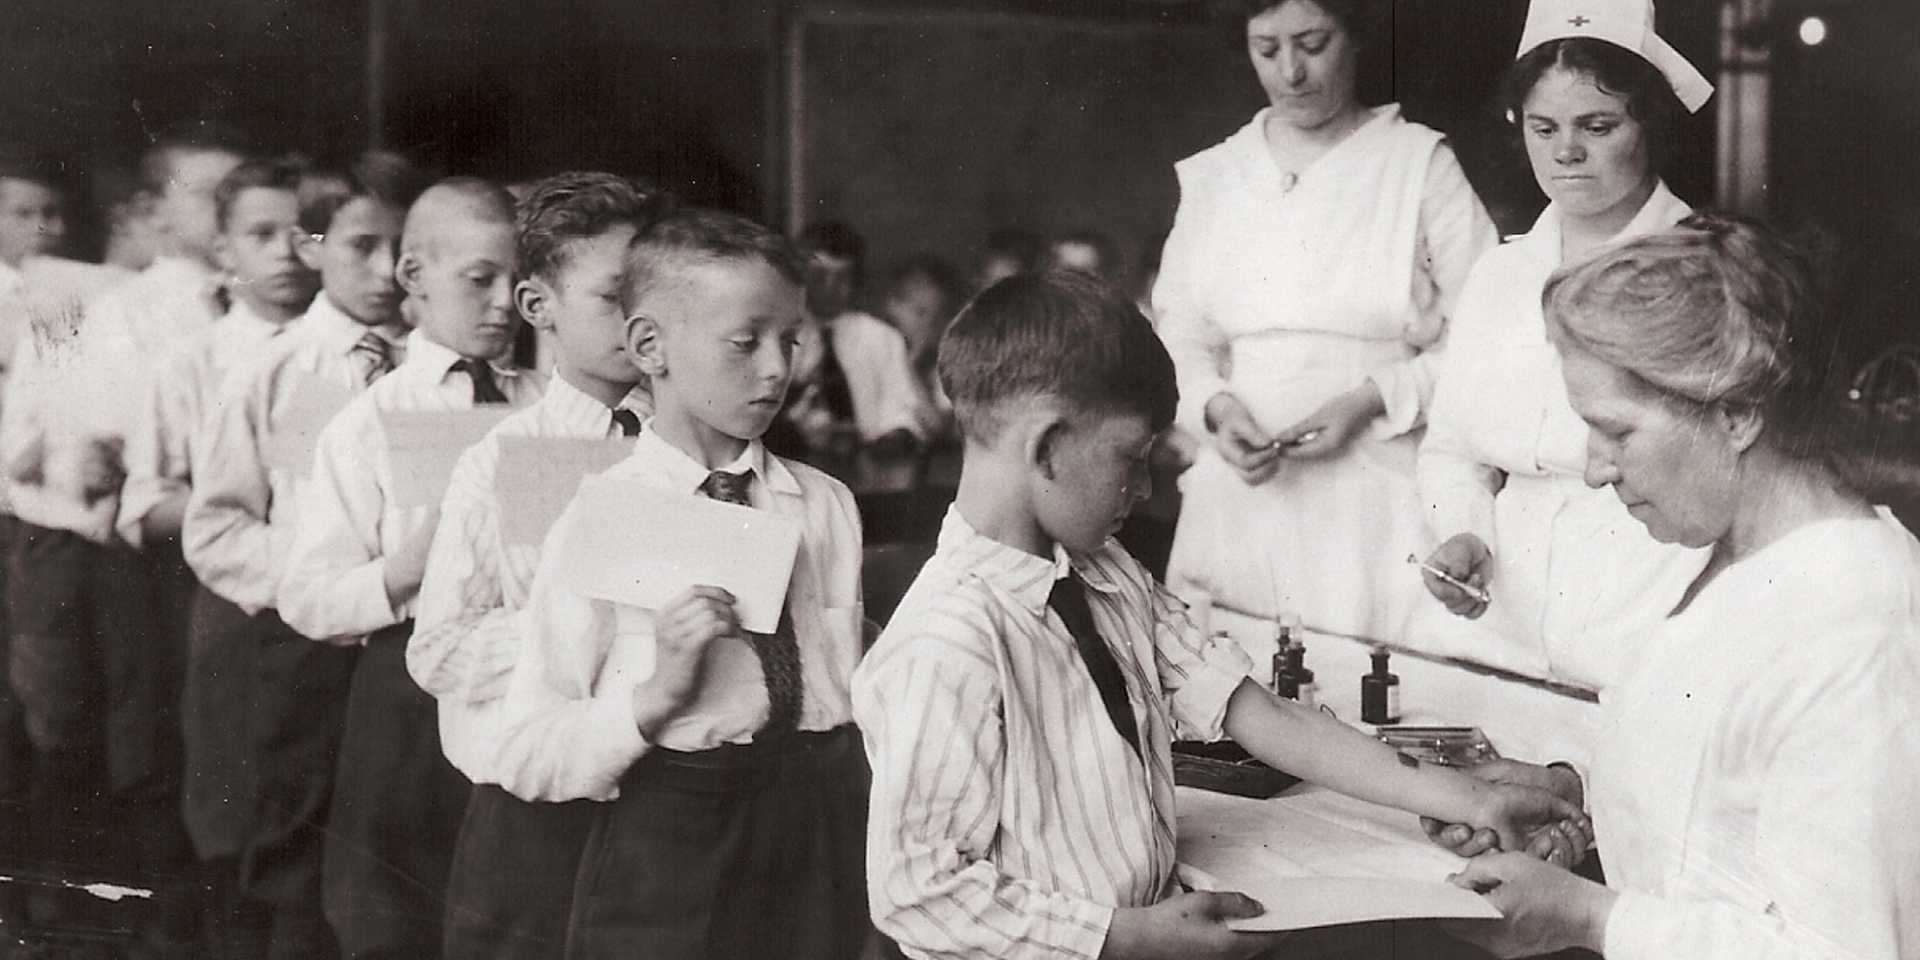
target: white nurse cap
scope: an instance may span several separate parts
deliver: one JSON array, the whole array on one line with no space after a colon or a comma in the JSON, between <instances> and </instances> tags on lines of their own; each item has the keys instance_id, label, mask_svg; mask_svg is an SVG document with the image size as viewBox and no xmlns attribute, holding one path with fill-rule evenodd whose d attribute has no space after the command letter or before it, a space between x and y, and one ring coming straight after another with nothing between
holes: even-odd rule
<instances>
[{"instance_id":1,"label":"white nurse cap","mask_svg":"<svg viewBox=\"0 0 1920 960\"><path fill-rule=\"evenodd\" d=\"M1653 0L1532 0L1516 58L1551 40L1584 37L1615 44L1642 57L1661 72L1679 100L1689 112L1697 112L1713 94L1713 88L1703 75L1655 32Z\"/></svg>"}]
</instances>

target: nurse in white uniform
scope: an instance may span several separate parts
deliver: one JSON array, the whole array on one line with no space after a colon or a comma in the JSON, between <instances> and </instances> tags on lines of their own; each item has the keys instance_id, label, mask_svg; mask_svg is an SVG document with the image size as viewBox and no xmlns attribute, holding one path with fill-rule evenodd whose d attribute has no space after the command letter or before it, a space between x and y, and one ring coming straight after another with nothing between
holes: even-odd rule
<instances>
[{"instance_id":1,"label":"nurse in white uniform","mask_svg":"<svg viewBox=\"0 0 1920 960\"><path fill-rule=\"evenodd\" d=\"M1835 324L1823 316L1804 260L1758 227L1703 215L1624 245L1549 281L1546 308L1572 406L1592 428L1586 480L1608 488L1658 540L1708 549L1710 560L1658 623L1619 680L1600 690L1604 724L1589 773L1505 763L1491 779L1536 783L1589 803L1609 885L1604 887L1519 854L1490 854L1471 861L1456 882L1485 892L1508 919L1451 928L1506 957L1583 946L1614 960L1658 957L1889 960L1920 956L1920 834L1913 822L1920 772L1920 542L1852 488L1827 414L1838 393L1830 371Z\"/></svg>"},{"instance_id":2,"label":"nurse in white uniform","mask_svg":"<svg viewBox=\"0 0 1920 960\"><path fill-rule=\"evenodd\" d=\"M1683 111L1698 110L1713 92L1702 76L1652 31L1653 11L1647 0L1535 0L1503 92L1509 115L1548 205L1529 233L1482 256L1465 283L1417 463L1419 487L1437 548L1428 562L1490 593L1490 604L1428 575L1429 592L1414 614L1411 642L1425 649L1494 664L1527 674L1598 687L1627 644L1667 611L1704 561L1703 553L1654 542L1611 495L1582 485L1587 428L1568 406L1556 356L1546 339L1539 295L1549 273L1608 244L1670 226L1691 211L1659 177L1655 158L1674 136Z\"/></svg>"},{"instance_id":3,"label":"nurse in white uniform","mask_svg":"<svg viewBox=\"0 0 1920 960\"><path fill-rule=\"evenodd\" d=\"M1402 119L1397 106L1363 107L1356 93L1359 60L1390 55L1391 38L1370 26L1389 7L1374 0L1254 0L1246 5L1248 54L1271 103L1229 139L1176 165L1182 195L1152 301L1179 377L1182 427L1211 441L1181 481L1184 497L1169 568L1169 582L1182 593L1202 591L1256 615L1290 610L1321 630L1397 639L1420 586L1405 574L1404 556L1427 545L1413 482L1414 438L1430 396L1430 356L1472 261L1495 240L1491 222L1439 132Z\"/></svg>"}]
</instances>

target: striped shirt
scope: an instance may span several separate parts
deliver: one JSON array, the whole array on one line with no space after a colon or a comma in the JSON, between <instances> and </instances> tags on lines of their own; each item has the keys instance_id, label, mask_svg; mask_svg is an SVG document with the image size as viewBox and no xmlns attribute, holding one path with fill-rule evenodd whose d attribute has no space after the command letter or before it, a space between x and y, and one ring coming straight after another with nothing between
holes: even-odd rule
<instances>
[{"instance_id":1,"label":"striped shirt","mask_svg":"<svg viewBox=\"0 0 1920 960\"><path fill-rule=\"evenodd\" d=\"M987 539L951 509L933 556L909 590L889 626L854 676L854 710L874 768L868 850L869 898L875 925L913 957L1096 957L1116 908L1147 906L1164 897L1174 867L1176 818L1170 743L1174 736L1217 739L1229 698L1251 669L1245 654L1232 644L1215 645L1196 635L1180 603L1112 540L1091 555L1042 557ZM1117 733L1067 628L1047 604L1055 581L1070 571L1083 581L1096 625L1123 670L1145 760Z\"/></svg>"},{"instance_id":2,"label":"striped shirt","mask_svg":"<svg viewBox=\"0 0 1920 960\"><path fill-rule=\"evenodd\" d=\"M463 454L453 471L415 608L416 626L407 648L408 669L418 685L438 700L442 744L450 763L476 783L495 783L479 762L520 646L520 612L525 606L539 556L539 543L511 544L503 541L495 482L504 437L599 439L623 436L610 408L571 385L557 373L538 402L507 417L477 444ZM652 401L646 387L635 387L619 405L643 420L651 415Z\"/></svg>"}]
</instances>

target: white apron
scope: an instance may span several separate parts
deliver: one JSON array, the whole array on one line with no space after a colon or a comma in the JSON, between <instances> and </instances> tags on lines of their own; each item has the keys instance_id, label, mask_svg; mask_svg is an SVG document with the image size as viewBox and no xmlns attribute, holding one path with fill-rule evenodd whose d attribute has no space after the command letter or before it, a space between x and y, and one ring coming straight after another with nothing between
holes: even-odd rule
<instances>
[{"instance_id":1,"label":"white apron","mask_svg":"<svg viewBox=\"0 0 1920 960\"><path fill-rule=\"evenodd\" d=\"M1438 339L1443 325L1431 279L1417 271L1422 196L1440 134L1400 118L1397 107L1387 106L1320 158L1287 190L1264 142L1263 113L1226 141L1176 165L1183 195L1175 229L1182 256L1166 263L1160 285L1181 291L1181 311L1202 319L1228 357L1226 384L1266 431L1282 431L1381 368L1407 361ZM1183 503L1170 562L1168 583L1180 592L1204 591L1253 613L1297 612L1313 628L1369 637L1396 638L1413 599L1403 557L1426 546L1413 478L1413 439L1378 420L1335 457L1318 461L1283 461L1271 480L1248 488L1209 445L1181 480ZM1183 408L1204 402L1219 372L1188 361L1180 369Z\"/></svg>"}]
</instances>

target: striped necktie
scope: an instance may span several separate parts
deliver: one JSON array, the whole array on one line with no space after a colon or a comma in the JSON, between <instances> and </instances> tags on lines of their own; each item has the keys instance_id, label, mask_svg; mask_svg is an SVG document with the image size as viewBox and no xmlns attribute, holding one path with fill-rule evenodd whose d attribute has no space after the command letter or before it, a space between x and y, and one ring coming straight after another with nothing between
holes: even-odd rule
<instances>
[{"instance_id":1,"label":"striped necktie","mask_svg":"<svg viewBox=\"0 0 1920 960\"><path fill-rule=\"evenodd\" d=\"M761 663L769 700L769 716L766 724L755 738L790 733L797 729L802 692L800 656L789 613L784 609L774 634L747 633L748 640ZM748 470L737 473L713 471L701 485L700 492L713 500L751 507L748 493L752 475Z\"/></svg>"},{"instance_id":2,"label":"striped necktie","mask_svg":"<svg viewBox=\"0 0 1920 960\"><path fill-rule=\"evenodd\" d=\"M377 331L369 329L350 348L349 357L363 386L369 386L396 367L395 345Z\"/></svg>"}]
</instances>

